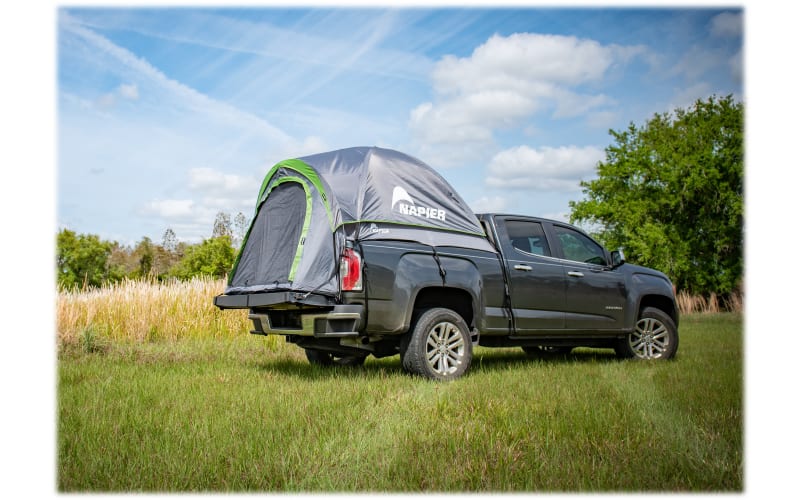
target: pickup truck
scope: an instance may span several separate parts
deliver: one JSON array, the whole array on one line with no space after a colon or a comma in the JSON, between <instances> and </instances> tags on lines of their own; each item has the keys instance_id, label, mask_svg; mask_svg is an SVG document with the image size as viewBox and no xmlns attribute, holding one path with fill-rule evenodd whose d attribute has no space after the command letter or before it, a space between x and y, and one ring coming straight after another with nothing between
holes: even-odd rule
<instances>
[{"instance_id":1,"label":"pickup truck","mask_svg":"<svg viewBox=\"0 0 800 500\"><path fill-rule=\"evenodd\" d=\"M213 301L218 308L248 308L254 334L284 336L287 341L304 349L309 362L321 365L359 365L370 355L380 358L399 354L405 371L432 379L449 380L462 376L469 368L475 346L522 348L527 354L565 353L578 346L614 349L620 357L652 360L673 358L678 348L678 313L672 282L661 272L627 263L621 250L609 252L579 228L556 220L506 214L479 214L475 216L484 237L483 245L463 245L446 241L435 244L400 238L380 226L364 224L368 239L345 234L336 269L337 287L330 293L321 293L322 285L300 291L284 285L255 289L246 278ZM436 216L440 213L426 208L426 214Z\"/></svg>"}]
</instances>

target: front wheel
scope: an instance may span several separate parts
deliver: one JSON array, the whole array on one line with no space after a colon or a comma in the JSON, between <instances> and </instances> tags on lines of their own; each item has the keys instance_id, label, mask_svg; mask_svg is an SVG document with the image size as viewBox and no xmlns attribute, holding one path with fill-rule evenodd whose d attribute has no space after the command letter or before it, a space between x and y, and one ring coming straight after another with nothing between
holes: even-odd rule
<instances>
[{"instance_id":1,"label":"front wheel","mask_svg":"<svg viewBox=\"0 0 800 500\"><path fill-rule=\"evenodd\" d=\"M464 374L469 367L472 356L472 344L468 327L462 317L450 309L440 308L433 308L422 313L402 345L401 357L404 369L412 373L436 380L453 380Z\"/></svg>"},{"instance_id":2,"label":"front wheel","mask_svg":"<svg viewBox=\"0 0 800 500\"><path fill-rule=\"evenodd\" d=\"M619 342L615 349L617 355L624 358L653 359L669 359L675 356L678 346L678 331L672 318L660 309L649 307L645 307L641 314L633 332Z\"/></svg>"}]
</instances>

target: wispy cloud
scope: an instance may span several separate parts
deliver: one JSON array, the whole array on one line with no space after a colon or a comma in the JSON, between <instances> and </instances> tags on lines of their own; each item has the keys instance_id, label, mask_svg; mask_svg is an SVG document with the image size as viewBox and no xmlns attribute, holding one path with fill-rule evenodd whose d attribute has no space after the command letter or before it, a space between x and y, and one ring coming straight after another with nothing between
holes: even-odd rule
<instances>
[{"instance_id":1,"label":"wispy cloud","mask_svg":"<svg viewBox=\"0 0 800 500\"><path fill-rule=\"evenodd\" d=\"M740 12L736 13L732 12L724 12L713 17L710 26L710 32L712 36L721 38L738 37L742 35L743 29L743 14Z\"/></svg>"},{"instance_id":2,"label":"wispy cloud","mask_svg":"<svg viewBox=\"0 0 800 500\"><path fill-rule=\"evenodd\" d=\"M284 143L293 141L290 136L275 126L259 117L252 114L211 98L204 94L167 76L148 62L84 26L66 12L61 12L60 19L60 27L67 32L79 37L97 49L113 57L120 63L131 69L139 76L155 84L174 95L194 111L205 114L212 114L218 120L224 121L244 127L255 129L265 136L275 141Z\"/></svg>"}]
</instances>

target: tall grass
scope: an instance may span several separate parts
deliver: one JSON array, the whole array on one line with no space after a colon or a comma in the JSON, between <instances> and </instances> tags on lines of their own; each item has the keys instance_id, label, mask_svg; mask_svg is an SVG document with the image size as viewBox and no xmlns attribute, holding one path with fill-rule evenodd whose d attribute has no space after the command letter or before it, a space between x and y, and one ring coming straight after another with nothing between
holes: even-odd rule
<instances>
[{"instance_id":1,"label":"tall grass","mask_svg":"<svg viewBox=\"0 0 800 500\"><path fill-rule=\"evenodd\" d=\"M225 286L224 280L205 278L196 278L189 281L164 283L142 280L127 280L101 288L84 291L60 291L57 297L57 333L59 342L69 344L86 341L87 335L102 340L143 342L189 338L221 338L238 336L250 329L246 310L222 311L213 306L213 297L221 293Z\"/></svg>"},{"instance_id":2,"label":"tall grass","mask_svg":"<svg viewBox=\"0 0 800 500\"><path fill-rule=\"evenodd\" d=\"M728 312L741 313L744 307L742 294L734 293L724 297L718 297L716 293L711 293L707 298L702 296L689 294L687 291L679 291L676 296L676 300L678 304L679 310L682 314L702 313L705 314L715 314L726 311Z\"/></svg>"},{"instance_id":3,"label":"tall grass","mask_svg":"<svg viewBox=\"0 0 800 500\"><path fill-rule=\"evenodd\" d=\"M59 343L65 344L84 343L92 349L108 341L146 342L187 338L233 338L251 329L246 310L232 310L222 311L213 306L213 298L225 289L225 281L220 279L196 278L189 281L175 281L163 283L153 280L127 280L98 289L65 291L60 291L57 297L57 330ZM742 312L742 297L735 294L722 300L713 294L707 299L680 291L676 297L681 314L732 312Z\"/></svg>"}]
</instances>

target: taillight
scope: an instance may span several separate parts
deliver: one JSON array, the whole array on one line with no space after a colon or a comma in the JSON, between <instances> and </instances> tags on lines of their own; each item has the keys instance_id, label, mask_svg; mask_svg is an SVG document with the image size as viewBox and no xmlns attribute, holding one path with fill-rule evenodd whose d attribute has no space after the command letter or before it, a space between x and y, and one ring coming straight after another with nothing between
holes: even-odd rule
<instances>
[{"instance_id":1,"label":"taillight","mask_svg":"<svg viewBox=\"0 0 800 500\"><path fill-rule=\"evenodd\" d=\"M362 291L361 257L358 252L351 248L346 248L340 262L340 269L341 291Z\"/></svg>"}]
</instances>

